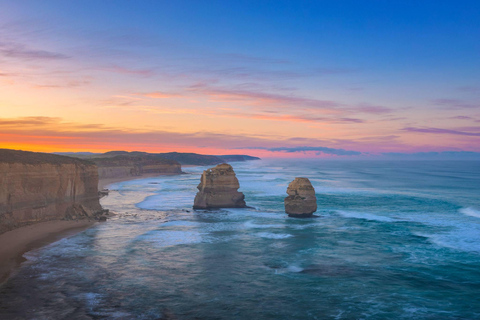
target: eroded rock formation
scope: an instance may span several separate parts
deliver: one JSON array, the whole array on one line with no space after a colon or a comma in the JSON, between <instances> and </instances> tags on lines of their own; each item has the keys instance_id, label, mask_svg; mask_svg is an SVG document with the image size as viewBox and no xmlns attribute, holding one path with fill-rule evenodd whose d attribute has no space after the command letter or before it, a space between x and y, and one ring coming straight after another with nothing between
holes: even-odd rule
<instances>
[{"instance_id":1,"label":"eroded rock formation","mask_svg":"<svg viewBox=\"0 0 480 320\"><path fill-rule=\"evenodd\" d=\"M246 207L244 194L238 191L239 183L232 166L228 164L220 164L215 167L204 171L201 177L201 182L197 187L199 191L196 195L194 202L194 209L219 208L241 208Z\"/></svg>"},{"instance_id":2,"label":"eroded rock formation","mask_svg":"<svg viewBox=\"0 0 480 320\"><path fill-rule=\"evenodd\" d=\"M177 161L146 155L139 156L129 155L118 155L118 156L102 158L94 158L90 159L98 166L99 179L108 178L119 178L135 176L141 176L144 174L154 173L163 174L178 174L182 173L181 166Z\"/></svg>"},{"instance_id":3,"label":"eroded rock formation","mask_svg":"<svg viewBox=\"0 0 480 320\"><path fill-rule=\"evenodd\" d=\"M285 211L289 216L294 217L308 217L312 215L317 209L317 204L316 200L315 191L311 183L308 178L297 177L288 185L287 192L288 196L284 199Z\"/></svg>"},{"instance_id":4,"label":"eroded rock formation","mask_svg":"<svg viewBox=\"0 0 480 320\"><path fill-rule=\"evenodd\" d=\"M91 162L68 157L50 154L19 151L15 150L0 149L0 234L21 226L38 222L60 219L97 219L104 213L98 199L98 178L97 167Z\"/></svg>"}]
</instances>

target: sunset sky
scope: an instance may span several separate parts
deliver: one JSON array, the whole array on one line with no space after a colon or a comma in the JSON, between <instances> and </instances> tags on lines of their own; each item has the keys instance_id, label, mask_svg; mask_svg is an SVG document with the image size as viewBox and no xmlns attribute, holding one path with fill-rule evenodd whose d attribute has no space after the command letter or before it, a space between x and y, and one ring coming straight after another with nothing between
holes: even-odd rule
<instances>
[{"instance_id":1,"label":"sunset sky","mask_svg":"<svg viewBox=\"0 0 480 320\"><path fill-rule=\"evenodd\" d=\"M382 0L348 1L87 1L0 1L0 147L43 152L133 150L153 152L194 152L206 154L249 154L263 157L308 156L337 156L346 157L375 154L459 151L480 152L480 1L386 1Z\"/></svg>"}]
</instances>

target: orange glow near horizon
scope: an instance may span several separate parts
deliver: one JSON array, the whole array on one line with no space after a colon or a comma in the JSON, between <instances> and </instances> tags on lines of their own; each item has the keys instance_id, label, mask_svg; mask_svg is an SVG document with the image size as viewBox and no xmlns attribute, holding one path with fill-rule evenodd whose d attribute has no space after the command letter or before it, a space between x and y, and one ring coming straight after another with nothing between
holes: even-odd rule
<instances>
[{"instance_id":1,"label":"orange glow near horizon","mask_svg":"<svg viewBox=\"0 0 480 320\"><path fill-rule=\"evenodd\" d=\"M352 58L352 66L338 66L337 51L333 55L334 59L303 61L301 53L283 56L282 49L268 54L261 48L251 48L242 52L233 52L212 46L206 51L204 42L166 41L163 30L140 29L128 35L105 30L98 37L95 31L83 33L71 28L62 33L52 32L53 28L39 28L35 25L22 24L0 12L0 17L7 21L0 43L0 147L45 152L102 152L114 150L157 152L192 152L206 154L249 154L262 157L331 157L364 154L464 151L480 152L480 112L478 108L478 87L464 76L443 83L412 76L418 70L410 69L410 77L403 73L405 64L398 70L368 69L370 59L363 64ZM84 24L83 29L92 31L89 24ZM302 53L308 57L313 53L308 50ZM16 14L24 15L25 7ZM37 36L37 29L42 30L42 36Z\"/></svg>"}]
</instances>

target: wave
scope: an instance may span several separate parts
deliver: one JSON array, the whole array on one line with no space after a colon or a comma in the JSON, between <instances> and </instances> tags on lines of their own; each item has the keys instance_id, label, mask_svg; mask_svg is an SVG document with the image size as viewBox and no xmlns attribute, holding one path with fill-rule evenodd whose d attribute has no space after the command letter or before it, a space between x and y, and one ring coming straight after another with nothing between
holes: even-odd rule
<instances>
[{"instance_id":1,"label":"wave","mask_svg":"<svg viewBox=\"0 0 480 320\"><path fill-rule=\"evenodd\" d=\"M463 208L459 209L459 212L465 215L473 217L480 218L480 211L474 209L470 207L466 207L468 208Z\"/></svg>"},{"instance_id":2,"label":"wave","mask_svg":"<svg viewBox=\"0 0 480 320\"><path fill-rule=\"evenodd\" d=\"M142 241L152 243L160 247L166 247L180 245L199 243L202 242L202 235L196 232L177 231L165 230L157 231L159 230L153 230L136 237L135 241Z\"/></svg>"},{"instance_id":3,"label":"wave","mask_svg":"<svg viewBox=\"0 0 480 320\"><path fill-rule=\"evenodd\" d=\"M168 221L164 223L161 224L160 227L197 227L201 226L201 223L197 222L186 221L182 220L178 220L176 221Z\"/></svg>"},{"instance_id":4,"label":"wave","mask_svg":"<svg viewBox=\"0 0 480 320\"><path fill-rule=\"evenodd\" d=\"M248 221L244 223L243 226L248 229L254 229L258 228L260 229L279 228L283 228L284 226L285 225L275 224L256 224L251 221Z\"/></svg>"},{"instance_id":5,"label":"wave","mask_svg":"<svg viewBox=\"0 0 480 320\"><path fill-rule=\"evenodd\" d=\"M292 265L290 266L286 269L290 272L297 273L301 273L299 272L305 271L303 270L305 269L298 266Z\"/></svg>"},{"instance_id":6,"label":"wave","mask_svg":"<svg viewBox=\"0 0 480 320\"><path fill-rule=\"evenodd\" d=\"M270 239L284 239L292 237L292 235L288 234L281 234L265 232L260 233L256 234L258 237Z\"/></svg>"},{"instance_id":7,"label":"wave","mask_svg":"<svg viewBox=\"0 0 480 320\"><path fill-rule=\"evenodd\" d=\"M376 215L374 214L363 212L358 212L342 211L338 210L337 213L344 217L349 218L362 219L371 221L388 222L394 222L397 220L388 217Z\"/></svg>"}]
</instances>

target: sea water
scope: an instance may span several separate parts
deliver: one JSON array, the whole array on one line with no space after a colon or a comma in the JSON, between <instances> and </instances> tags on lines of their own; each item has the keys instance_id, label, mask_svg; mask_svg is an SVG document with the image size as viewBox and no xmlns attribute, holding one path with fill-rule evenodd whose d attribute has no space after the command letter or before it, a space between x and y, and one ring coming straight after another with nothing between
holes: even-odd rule
<instances>
[{"instance_id":1,"label":"sea water","mask_svg":"<svg viewBox=\"0 0 480 320\"><path fill-rule=\"evenodd\" d=\"M0 288L0 319L39 319L480 319L480 162L405 161L262 160L232 163L250 209L192 210L194 196L204 167L183 168L186 174L128 181L109 185L110 194L101 200L102 205L117 214L106 222L73 236L26 254L28 260L10 280ZM289 218L284 212L283 200L287 186L295 177L308 177L317 191L318 210L315 217L302 219Z\"/></svg>"}]
</instances>

